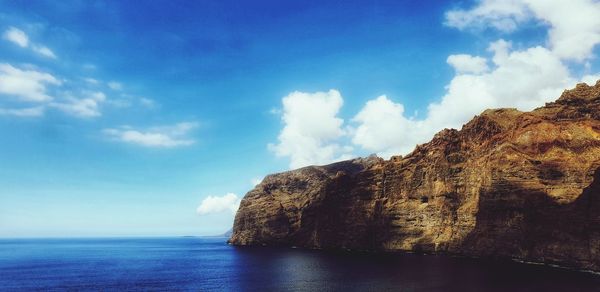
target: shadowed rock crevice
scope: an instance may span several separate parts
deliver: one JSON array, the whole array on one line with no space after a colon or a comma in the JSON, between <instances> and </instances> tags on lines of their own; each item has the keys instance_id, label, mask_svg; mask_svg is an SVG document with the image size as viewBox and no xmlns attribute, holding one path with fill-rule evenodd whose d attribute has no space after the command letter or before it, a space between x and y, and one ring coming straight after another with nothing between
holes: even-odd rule
<instances>
[{"instance_id":1,"label":"shadowed rock crevice","mask_svg":"<svg viewBox=\"0 0 600 292\"><path fill-rule=\"evenodd\" d=\"M254 189L246 194L236 215L231 243L238 245L278 245L317 248L389 251L416 251L513 258L595 270L600 270L600 102L600 82L594 86L578 85L574 90L566 90L558 100L530 112L507 109L487 110L463 126L461 130L446 129L436 134L429 143L419 145L406 157L396 156L387 161L375 156L340 162L324 166L312 166L268 176Z\"/></svg>"},{"instance_id":2,"label":"shadowed rock crevice","mask_svg":"<svg viewBox=\"0 0 600 292\"><path fill-rule=\"evenodd\" d=\"M501 187L494 185L488 190L481 193L475 227L463 240L461 246L461 253L480 256L495 256L516 258L527 261L534 261L571 266L587 269L597 269L600 265L600 259L597 255L600 241L600 225L596 224L600 215L600 167L595 172L593 181L572 203L560 204L543 192L530 190L521 186L510 183L502 183Z\"/></svg>"}]
</instances>

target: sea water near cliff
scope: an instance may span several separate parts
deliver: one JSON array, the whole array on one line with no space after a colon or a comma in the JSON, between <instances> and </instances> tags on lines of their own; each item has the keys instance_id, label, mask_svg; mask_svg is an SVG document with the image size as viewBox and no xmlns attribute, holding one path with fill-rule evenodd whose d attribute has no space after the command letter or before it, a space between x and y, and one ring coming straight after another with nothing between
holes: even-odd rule
<instances>
[{"instance_id":1,"label":"sea water near cliff","mask_svg":"<svg viewBox=\"0 0 600 292\"><path fill-rule=\"evenodd\" d=\"M383 254L339 252L263 247L236 247L225 244L226 238L181 237L177 238L113 238L91 239L0 239L0 291L129 291L133 290L154 291L398 291L589 291L600 290L600 276L592 274L536 265L521 264L514 262L412 254Z\"/></svg>"}]
</instances>

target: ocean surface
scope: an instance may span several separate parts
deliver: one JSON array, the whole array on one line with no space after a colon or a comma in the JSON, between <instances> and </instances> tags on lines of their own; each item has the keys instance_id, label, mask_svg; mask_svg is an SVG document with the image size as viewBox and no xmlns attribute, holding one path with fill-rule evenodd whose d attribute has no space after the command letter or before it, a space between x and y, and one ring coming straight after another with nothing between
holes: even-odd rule
<instances>
[{"instance_id":1,"label":"ocean surface","mask_svg":"<svg viewBox=\"0 0 600 292\"><path fill-rule=\"evenodd\" d=\"M224 238L181 237L177 238L52 239L0 239L0 291L191 291L600 291L600 276L592 274L538 265L523 264L514 262L412 254L378 254L305 250L286 248L254 247L235 247L227 245Z\"/></svg>"}]
</instances>

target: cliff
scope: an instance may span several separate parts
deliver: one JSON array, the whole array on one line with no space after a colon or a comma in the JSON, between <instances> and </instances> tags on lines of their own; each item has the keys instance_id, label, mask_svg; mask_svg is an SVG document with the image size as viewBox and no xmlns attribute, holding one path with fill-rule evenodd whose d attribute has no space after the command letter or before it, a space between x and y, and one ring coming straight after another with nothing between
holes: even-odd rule
<instances>
[{"instance_id":1,"label":"cliff","mask_svg":"<svg viewBox=\"0 0 600 292\"><path fill-rule=\"evenodd\" d=\"M362 158L321 166L312 166L268 176L254 189L246 194L237 213L230 242L236 245L280 245L313 248L334 248L388 251L416 251L477 256L505 257L600 271L600 81L594 86L580 84L574 89L565 91L558 100L530 112L521 112L515 109L487 110L463 126L461 130L446 129L436 134L429 143L418 145L414 151L405 157L396 156L387 161L376 157Z\"/></svg>"}]
</instances>

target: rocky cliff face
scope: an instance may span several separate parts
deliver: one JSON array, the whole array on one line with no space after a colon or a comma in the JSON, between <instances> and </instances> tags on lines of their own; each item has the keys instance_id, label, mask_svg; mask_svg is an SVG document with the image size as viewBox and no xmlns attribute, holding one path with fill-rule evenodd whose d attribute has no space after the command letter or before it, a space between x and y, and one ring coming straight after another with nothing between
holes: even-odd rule
<instances>
[{"instance_id":1,"label":"rocky cliff face","mask_svg":"<svg viewBox=\"0 0 600 292\"><path fill-rule=\"evenodd\" d=\"M600 271L600 81L594 86L580 84L574 89L565 91L557 101L530 112L521 112L515 109L487 110L458 130L442 130L428 143L419 146L406 157L393 157L387 161L376 157L362 158L321 166L313 166L268 176L254 189L246 194L237 213L230 242L237 245L281 245L314 248L338 248L364 250L437 252L477 256L499 256Z\"/></svg>"}]
</instances>

